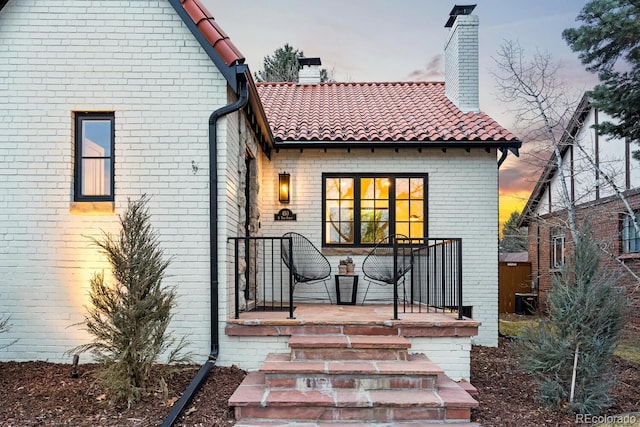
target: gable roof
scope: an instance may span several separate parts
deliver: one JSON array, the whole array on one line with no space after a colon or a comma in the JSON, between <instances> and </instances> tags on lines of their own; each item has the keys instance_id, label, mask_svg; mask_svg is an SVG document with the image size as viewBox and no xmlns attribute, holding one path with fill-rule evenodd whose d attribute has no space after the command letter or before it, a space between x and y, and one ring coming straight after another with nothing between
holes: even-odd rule
<instances>
[{"instance_id":1,"label":"gable roof","mask_svg":"<svg viewBox=\"0 0 640 427\"><path fill-rule=\"evenodd\" d=\"M268 153L272 144L273 139L267 119L252 77L244 57L216 22L214 18L198 0L168 0L172 6L204 50L222 74L235 94L239 95L241 81L246 82L249 92L249 103L244 109L253 130L263 148ZM0 12L6 6L9 0L0 0Z\"/></svg>"},{"instance_id":2,"label":"gable roof","mask_svg":"<svg viewBox=\"0 0 640 427\"><path fill-rule=\"evenodd\" d=\"M234 45L209 12L198 0L168 0L210 58L223 75L234 92L239 95L240 80L246 81L249 92L249 103L244 109L255 133L264 149L268 152L273 140L264 109L256 89L254 80L242 54Z\"/></svg>"},{"instance_id":3,"label":"gable roof","mask_svg":"<svg viewBox=\"0 0 640 427\"><path fill-rule=\"evenodd\" d=\"M279 146L322 146L339 143L350 143L351 146L376 144L433 146L440 147L498 147L518 149L521 144L516 137L484 113L462 113L445 95L443 82L350 83L326 83L303 85L279 82L275 83L257 83L257 88L264 105L275 139Z\"/></svg>"},{"instance_id":4,"label":"gable roof","mask_svg":"<svg viewBox=\"0 0 640 427\"><path fill-rule=\"evenodd\" d=\"M218 25L215 21L215 19L201 3L197 0L180 0L181 5L202 35L215 50L226 65L230 67L237 64L243 64L245 59L226 34Z\"/></svg>"},{"instance_id":5,"label":"gable roof","mask_svg":"<svg viewBox=\"0 0 640 427\"><path fill-rule=\"evenodd\" d=\"M522 212L517 225L519 227L528 226L531 218L537 209L541 199L550 185L557 172L557 165L555 152L553 152L546 164ZM585 93L581 99L564 132L559 142L561 156L564 157L571 146L577 133L584 124L584 120L592 107L589 96Z\"/></svg>"}]
</instances>

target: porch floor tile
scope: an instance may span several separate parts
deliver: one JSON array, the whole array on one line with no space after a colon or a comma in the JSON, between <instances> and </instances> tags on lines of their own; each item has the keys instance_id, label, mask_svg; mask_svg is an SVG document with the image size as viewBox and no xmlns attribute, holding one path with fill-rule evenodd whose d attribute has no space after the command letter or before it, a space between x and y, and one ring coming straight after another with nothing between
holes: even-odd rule
<instances>
[{"instance_id":1,"label":"porch floor tile","mask_svg":"<svg viewBox=\"0 0 640 427\"><path fill-rule=\"evenodd\" d=\"M376 304L360 306L350 306L326 304L296 303L293 319L288 318L288 312L265 312L261 311L243 312L239 314L239 319L228 319L226 331L227 335L263 335L267 336L312 333L361 335L428 336L476 336L479 322L469 319L458 320L455 313L432 312L400 312L397 320L393 318L393 306L389 304ZM377 333L372 328L379 328Z\"/></svg>"}]
</instances>

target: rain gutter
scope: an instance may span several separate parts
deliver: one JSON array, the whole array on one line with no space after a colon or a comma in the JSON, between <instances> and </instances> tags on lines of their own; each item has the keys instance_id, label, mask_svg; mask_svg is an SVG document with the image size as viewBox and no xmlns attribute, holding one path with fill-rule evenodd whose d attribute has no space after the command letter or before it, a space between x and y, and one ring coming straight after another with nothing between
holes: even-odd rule
<instances>
[{"instance_id":1,"label":"rain gutter","mask_svg":"<svg viewBox=\"0 0 640 427\"><path fill-rule=\"evenodd\" d=\"M161 427L170 427L174 424L208 376L215 365L219 351L218 313L219 308L218 289L219 284L218 279L218 219L217 214L218 210L217 199L218 195L217 160L217 122L221 117L244 108L249 100L249 93L247 82L240 77L239 82L239 99L212 112L209 119L209 160L210 168L209 181L210 229L210 288L211 308L210 317L211 347L208 359L202 366L179 400L175 404ZM239 66L238 77L243 76L245 66Z\"/></svg>"}]
</instances>

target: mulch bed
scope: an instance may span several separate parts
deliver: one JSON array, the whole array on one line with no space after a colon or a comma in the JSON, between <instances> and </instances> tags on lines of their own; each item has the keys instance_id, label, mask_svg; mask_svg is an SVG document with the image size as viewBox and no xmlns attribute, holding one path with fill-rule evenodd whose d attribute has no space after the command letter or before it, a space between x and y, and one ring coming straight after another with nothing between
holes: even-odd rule
<instances>
[{"instance_id":1,"label":"mulch bed","mask_svg":"<svg viewBox=\"0 0 640 427\"><path fill-rule=\"evenodd\" d=\"M547 409L537 397L537 386L531 376L520 371L517 359L513 357L509 339L501 339L499 347L495 348L474 346L472 350L471 359L472 384L478 389L480 406L472 411L472 420L478 422L487 427L494 426L498 427L509 426L527 427L552 426L578 426L575 415ZM640 364L614 356L613 361L613 371L618 381L612 392L615 404L601 415L613 415L640 411Z\"/></svg>"},{"instance_id":2,"label":"mulch bed","mask_svg":"<svg viewBox=\"0 0 640 427\"><path fill-rule=\"evenodd\" d=\"M94 364L80 364L78 379L71 379L71 365L40 362L0 362L0 427L44 426L73 426L77 427L100 426L159 426L169 413L172 405L186 388L198 370L199 366L187 366L172 374L166 366L158 366L154 372L154 378L165 378L167 387L159 386L132 409L111 404L93 377ZM499 348L474 347L472 351L472 382L479 390L480 407L472 412L472 420L487 426L576 426L575 416L545 409L536 396L536 388L532 379L519 371L508 345L502 340ZM227 407L227 400L245 376L245 372L235 367L227 368L216 367L176 425L185 427L214 426L233 426L232 414ZM616 414L640 411L640 365L614 357L614 369L619 381L613 392L616 403L606 414Z\"/></svg>"},{"instance_id":3,"label":"mulch bed","mask_svg":"<svg viewBox=\"0 0 640 427\"><path fill-rule=\"evenodd\" d=\"M177 370L161 365L154 368L153 379L163 378L166 382L166 388L157 380L158 386L131 409L110 403L104 391L96 382L92 374L95 364L79 365L79 378L71 379L71 365L42 362L0 362L0 427L45 426L72 426L76 427L103 426L160 426L169 413L172 406L197 373L199 366L187 366ZM235 367L228 368L214 367L208 378L183 415L176 426L233 426L233 415L227 406L228 398L242 381L247 373Z\"/></svg>"}]
</instances>

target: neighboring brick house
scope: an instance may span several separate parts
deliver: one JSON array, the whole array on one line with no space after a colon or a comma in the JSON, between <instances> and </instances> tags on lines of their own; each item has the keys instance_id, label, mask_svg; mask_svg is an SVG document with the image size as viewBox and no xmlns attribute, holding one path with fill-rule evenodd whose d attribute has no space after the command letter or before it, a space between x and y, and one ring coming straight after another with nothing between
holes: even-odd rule
<instances>
[{"instance_id":1,"label":"neighboring brick house","mask_svg":"<svg viewBox=\"0 0 640 427\"><path fill-rule=\"evenodd\" d=\"M604 249L601 260L603 268L621 272L619 283L626 287L633 306L629 329L640 330L640 293L638 282L621 263L636 274L640 274L640 237L636 235L631 219L621 199L602 174L606 174L611 177L636 214L640 211L640 164L631 156L636 146L628 139L609 138L598 134L592 125L612 119L590 105L588 96L584 94L561 140L562 161L565 168L571 203L575 205L576 219L579 224L587 219L600 246ZM556 157L552 155L536 185L521 215L519 226L528 226L529 261L532 265L532 278L539 290L540 300L544 308L545 298L552 285L552 275L557 272L571 254L571 238L566 223L566 214L558 175Z\"/></svg>"},{"instance_id":2,"label":"neighboring brick house","mask_svg":"<svg viewBox=\"0 0 640 427\"><path fill-rule=\"evenodd\" d=\"M230 238L246 234L277 236L296 230L308 236L335 264L346 249L361 258L372 243L334 240L322 215L327 202L322 189L331 180L347 178L358 187L367 178L419 180L420 195L410 200L425 208L403 222L399 217L392 225L419 236L449 236L462 238L464 301L481 324L476 342L497 346L498 168L509 151L517 153L520 141L478 109L477 16L452 16L447 55L447 82L291 84L284 83L255 84L243 57L197 0L111 1L50 0L44 5L30 1L10 0L0 3L0 174L0 237L0 313L11 314L13 327L6 337L20 340L0 353L0 359L68 361L63 352L89 339L85 332L68 326L82 321L90 275L109 266L87 237L115 230L129 198L150 195L149 209L165 253L173 258L165 284L176 286L179 301L171 328L178 334L189 333L190 350L199 356L215 351L219 364L255 369L267 352L287 349L286 339L244 338L225 335L226 322L233 317L235 264ZM459 351L462 366L454 376L468 376L469 336L464 336L448 347L439 344L443 360ZM278 173L291 174L291 203L282 205L277 198ZM296 221L277 222L272 215L285 206L298 215ZM306 71L315 77L315 60Z\"/></svg>"}]
</instances>

